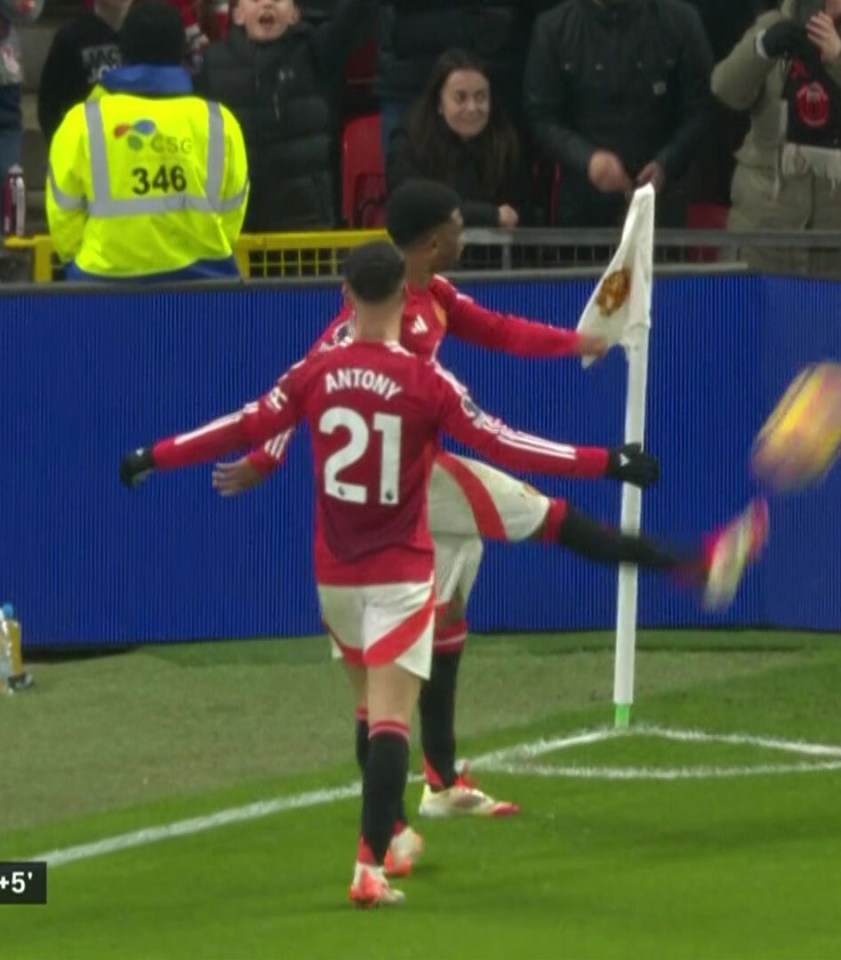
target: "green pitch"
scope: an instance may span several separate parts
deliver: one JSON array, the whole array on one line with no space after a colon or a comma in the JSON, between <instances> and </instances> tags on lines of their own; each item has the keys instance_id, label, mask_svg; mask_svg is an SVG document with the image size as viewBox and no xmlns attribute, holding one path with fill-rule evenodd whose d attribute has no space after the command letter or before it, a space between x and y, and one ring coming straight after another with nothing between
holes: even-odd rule
<instances>
[{"instance_id":1,"label":"green pitch","mask_svg":"<svg viewBox=\"0 0 841 960\"><path fill-rule=\"evenodd\" d=\"M0 906L0 957L50 960L155 958L368 958L494 958L820 960L841 953L838 895L841 854L841 717L836 709L841 681L841 638L794 634L654 632L642 636L637 661L637 696L629 734L613 732L611 638L601 635L474 637L465 656L460 697L460 753L479 759L477 773L488 792L522 803L523 815L509 820L414 822L427 838L427 857L402 887L409 898L403 910L358 912L346 903L358 821L349 696L340 670L326 663L322 641L255 642L155 648L97 659L34 664L35 690L0 700L0 860L57 851L46 906ZM421 794L417 782L409 790L411 807Z\"/></svg>"}]
</instances>

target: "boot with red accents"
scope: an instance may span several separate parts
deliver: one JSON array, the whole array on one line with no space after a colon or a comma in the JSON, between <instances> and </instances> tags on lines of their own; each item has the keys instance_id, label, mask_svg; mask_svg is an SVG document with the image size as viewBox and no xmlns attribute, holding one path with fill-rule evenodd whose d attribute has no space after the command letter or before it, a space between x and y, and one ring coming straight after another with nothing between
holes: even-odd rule
<instances>
[{"instance_id":1,"label":"boot with red accents","mask_svg":"<svg viewBox=\"0 0 841 960\"><path fill-rule=\"evenodd\" d=\"M384 861L384 870L387 877L404 877L410 874L424 850L424 842L422 836L410 826L398 822Z\"/></svg>"},{"instance_id":2,"label":"boot with red accents","mask_svg":"<svg viewBox=\"0 0 841 960\"><path fill-rule=\"evenodd\" d=\"M480 789L476 780L467 775L466 766L450 787L436 786L428 781L425 785L419 809L419 815L431 818L440 818L462 816L501 817L513 815L520 812L520 807L512 802L496 800Z\"/></svg>"}]
</instances>

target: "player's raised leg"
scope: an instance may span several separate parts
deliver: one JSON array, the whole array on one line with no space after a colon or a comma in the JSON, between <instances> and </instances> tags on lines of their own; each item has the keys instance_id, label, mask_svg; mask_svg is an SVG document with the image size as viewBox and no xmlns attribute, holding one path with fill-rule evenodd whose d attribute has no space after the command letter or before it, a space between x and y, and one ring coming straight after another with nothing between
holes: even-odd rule
<instances>
[{"instance_id":1,"label":"player's raised leg","mask_svg":"<svg viewBox=\"0 0 841 960\"><path fill-rule=\"evenodd\" d=\"M769 537L769 522L767 502L763 499L756 499L726 525L706 538L706 545L696 551L675 550L644 535L628 534L614 527L603 525L582 513L568 503L548 517L544 536L593 561L608 564L628 563L674 575L679 580L701 591L703 604L709 609L721 610L732 602L747 566L758 558Z\"/></svg>"},{"instance_id":2,"label":"player's raised leg","mask_svg":"<svg viewBox=\"0 0 841 960\"><path fill-rule=\"evenodd\" d=\"M665 569L685 565L687 558L661 547L644 537L634 537L585 517L563 499L547 497L529 485L479 461L443 453L437 460L430 487L430 524L434 535L438 529L469 532L474 524L476 533L483 538L514 542L531 539L567 548L597 561L612 563L626 562ZM732 522L710 536L702 558L693 557L690 564L704 590L704 605L712 609L720 609L732 600L746 566L755 559L767 539L768 527L767 505L764 500L755 500Z\"/></svg>"},{"instance_id":3,"label":"player's raised leg","mask_svg":"<svg viewBox=\"0 0 841 960\"><path fill-rule=\"evenodd\" d=\"M723 609L731 603L736 593L746 566L757 558L768 538L769 527L768 504L763 498L751 502L745 510L709 538L704 553L703 568L705 572L703 588L703 601L706 608L712 610Z\"/></svg>"},{"instance_id":4,"label":"player's raised leg","mask_svg":"<svg viewBox=\"0 0 841 960\"><path fill-rule=\"evenodd\" d=\"M421 695L421 723L426 783L419 811L422 816L490 815L497 816L518 812L517 804L494 800L456 771L455 701L461 654L467 633L464 612L482 555L474 553L471 573L459 582L458 571L464 557L469 557L477 537L513 542L533 539L570 549L599 562L630 562L675 572L703 590L704 606L717 610L731 601L747 564L757 557L767 537L767 508L760 500L710 538L701 556L677 553L644 538L627 537L618 530L603 526L573 510L564 499L547 497L533 487L477 460L441 453L432 472L429 495L430 525L436 541L436 575L440 584L432 674Z\"/></svg>"}]
</instances>

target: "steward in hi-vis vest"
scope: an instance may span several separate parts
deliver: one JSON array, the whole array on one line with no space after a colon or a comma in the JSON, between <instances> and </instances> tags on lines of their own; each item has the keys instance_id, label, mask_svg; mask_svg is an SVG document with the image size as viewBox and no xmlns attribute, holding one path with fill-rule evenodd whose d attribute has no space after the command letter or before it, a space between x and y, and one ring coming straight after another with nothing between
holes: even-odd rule
<instances>
[{"instance_id":1,"label":"steward in hi-vis vest","mask_svg":"<svg viewBox=\"0 0 841 960\"><path fill-rule=\"evenodd\" d=\"M89 100L69 110L51 142L46 200L50 232L58 257L67 263L67 278L153 281L238 276L232 249L242 227L248 194L248 173L243 137L237 121L225 106L193 96L190 76L181 66L184 49L184 29L176 9L162 0L147 0L129 10L120 39L125 66L107 72Z\"/></svg>"}]
</instances>

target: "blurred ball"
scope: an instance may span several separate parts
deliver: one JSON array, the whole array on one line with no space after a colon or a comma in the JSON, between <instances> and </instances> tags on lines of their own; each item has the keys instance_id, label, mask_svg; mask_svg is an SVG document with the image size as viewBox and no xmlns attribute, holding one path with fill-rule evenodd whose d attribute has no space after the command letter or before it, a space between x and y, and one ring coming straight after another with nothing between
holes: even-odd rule
<instances>
[{"instance_id":1,"label":"blurred ball","mask_svg":"<svg viewBox=\"0 0 841 960\"><path fill-rule=\"evenodd\" d=\"M777 492L796 490L820 480L829 469L841 450L841 364L825 362L808 366L795 378L760 431L753 445L752 466L755 476Z\"/></svg>"}]
</instances>

